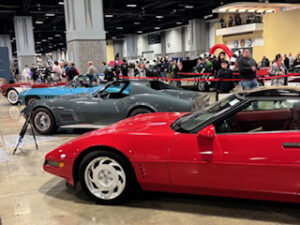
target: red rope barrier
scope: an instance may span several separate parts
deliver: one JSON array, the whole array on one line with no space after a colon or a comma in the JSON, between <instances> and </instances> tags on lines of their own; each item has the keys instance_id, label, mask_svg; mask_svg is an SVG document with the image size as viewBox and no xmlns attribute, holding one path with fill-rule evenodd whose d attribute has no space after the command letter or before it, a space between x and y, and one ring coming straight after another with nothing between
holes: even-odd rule
<instances>
[{"instance_id":1,"label":"red rope barrier","mask_svg":"<svg viewBox=\"0 0 300 225\"><path fill-rule=\"evenodd\" d=\"M208 79L198 79L190 78L192 79L187 78L181 79L183 78L175 78L157 77L127 77L121 76L119 77L123 79L140 80L156 80L175 81L208 81L212 82L225 81L241 81L244 79L220 79L216 78ZM256 79L263 80L267 80L278 79L286 77L296 76L300 76L300 73L291 73L287 75L282 75L263 77L259 77Z\"/></svg>"}]
</instances>

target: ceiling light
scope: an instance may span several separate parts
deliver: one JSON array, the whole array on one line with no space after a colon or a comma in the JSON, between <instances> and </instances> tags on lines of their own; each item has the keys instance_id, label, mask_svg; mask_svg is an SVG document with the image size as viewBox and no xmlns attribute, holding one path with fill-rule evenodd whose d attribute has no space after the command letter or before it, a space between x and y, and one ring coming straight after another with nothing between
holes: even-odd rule
<instances>
[{"instance_id":1,"label":"ceiling light","mask_svg":"<svg viewBox=\"0 0 300 225\"><path fill-rule=\"evenodd\" d=\"M48 46L50 48L54 48L52 46Z\"/></svg>"},{"instance_id":2,"label":"ceiling light","mask_svg":"<svg viewBox=\"0 0 300 225\"><path fill-rule=\"evenodd\" d=\"M179 21L175 23L178 25L181 25L183 23Z\"/></svg>"},{"instance_id":3,"label":"ceiling light","mask_svg":"<svg viewBox=\"0 0 300 225\"><path fill-rule=\"evenodd\" d=\"M188 9L193 9L195 7L192 5L185 5L185 8Z\"/></svg>"},{"instance_id":4,"label":"ceiling light","mask_svg":"<svg viewBox=\"0 0 300 225\"><path fill-rule=\"evenodd\" d=\"M47 42L47 40L45 39L40 40L43 42Z\"/></svg>"},{"instance_id":5,"label":"ceiling light","mask_svg":"<svg viewBox=\"0 0 300 225\"><path fill-rule=\"evenodd\" d=\"M130 8L134 8L138 6L135 4L127 4L126 6Z\"/></svg>"},{"instance_id":6,"label":"ceiling light","mask_svg":"<svg viewBox=\"0 0 300 225\"><path fill-rule=\"evenodd\" d=\"M144 32L142 31L137 31L137 33L141 34L142 33Z\"/></svg>"},{"instance_id":7,"label":"ceiling light","mask_svg":"<svg viewBox=\"0 0 300 225\"><path fill-rule=\"evenodd\" d=\"M164 18L164 16L156 16L157 20L158 19Z\"/></svg>"},{"instance_id":8,"label":"ceiling light","mask_svg":"<svg viewBox=\"0 0 300 225\"><path fill-rule=\"evenodd\" d=\"M64 2L60 1L62 2L58 2L59 5L64 5Z\"/></svg>"},{"instance_id":9,"label":"ceiling light","mask_svg":"<svg viewBox=\"0 0 300 225\"><path fill-rule=\"evenodd\" d=\"M59 45L64 45L64 43L59 43Z\"/></svg>"},{"instance_id":10,"label":"ceiling light","mask_svg":"<svg viewBox=\"0 0 300 225\"><path fill-rule=\"evenodd\" d=\"M155 30L159 30L161 28L159 27L154 27Z\"/></svg>"},{"instance_id":11,"label":"ceiling light","mask_svg":"<svg viewBox=\"0 0 300 225\"><path fill-rule=\"evenodd\" d=\"M107 18L111 18L115 16L113 15L108 14L104 16Z\"/></svg>"},{"instance_id":12,"label":"ceiling light","mask_svg":"<svg viewBox=\"0 0 300 225\"><path fill-rule=\"evenodd\" d=\"M140 25L142 23L140 22L134 22L134 25Z\"/></svg>"},{"instance_id":13,"label":"ceiling light","mask_svg":"<svg viewBox=\"0 0 300 225\"><path fill-rule=\"evenodd\" d=\"M39 41L37 41L36 44L41 44L41 42Z\"/></svg>"},{"instance_id":14,"label":"ceiling light","mask_svg":"<svg viewBox=\"0 0 300 225\"><path fill-rule=\"evenodd\" d=\"M202 18L207 19L213 17L213 14L210 14L205 16Z\"/></svg>"},{"instance_id":15,"label":"ceiling light","mask_svg":"<svg viewBox=\"0 0 300 225\"><path fill-rule=\"evenodd\" d=\"M60 34L56 34L53 36L57 37L61 37L61 35Z\"/></svg>"},{"instance_id":16,"label":"ceiling light","mask_svg":"<svg viewBox=\"0 0 300 225\"><path fill-rule=\"evenodd\" d=\"M53 37L48 37L48 40L53 40Z\"/></svg>"},{"instance_id":17,"label":"ceiling light","mask_svg":"<svg viewBox=\"0 0 300 225\"><path fill-rule=\"evenodd\" d=\"M116 29L121 30L123 30L123 27L116 27Z\"/></svg>"},{"instance_id":18,"label":"ceiling light","mask_svg":"<svg viewBox=\"0 0 300 225\"><path fill-rule=\"evenodd\" d=\"M35 24L43 24L45 22L41 21L35 21Z\"/></svg>"},{"instance_id":19,"label":"ceiling light","mask_svg":"<svg viewBox=\"0 0 300 225\"><path fill-rule=\"evenodd\" d=\"M55 16L55 14L53 13L46 13L45 15L49 17Z\"/></svg>"}]
</instances>

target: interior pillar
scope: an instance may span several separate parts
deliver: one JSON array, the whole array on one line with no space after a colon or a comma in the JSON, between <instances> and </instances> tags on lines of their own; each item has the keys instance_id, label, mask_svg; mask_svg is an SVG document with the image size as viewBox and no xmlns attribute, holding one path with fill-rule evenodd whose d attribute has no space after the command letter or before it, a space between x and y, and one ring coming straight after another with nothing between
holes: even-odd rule
<instances>
[{"instance_id":1,"label":"interior pillar","mask_svg":"<svg viewBox=\"0 0 300 225\"><path fill-rule=\"evenodd\" d=\"M104 28L103 5L102 0L65 0L64 8L65 10L66 34L68 54L67 58L75 63L81 74L87 72L87 67L88 61L93 61L95 66L100 70L100 64L102 61L106 61L106 37Z\"/></svg>"}]
</instances>

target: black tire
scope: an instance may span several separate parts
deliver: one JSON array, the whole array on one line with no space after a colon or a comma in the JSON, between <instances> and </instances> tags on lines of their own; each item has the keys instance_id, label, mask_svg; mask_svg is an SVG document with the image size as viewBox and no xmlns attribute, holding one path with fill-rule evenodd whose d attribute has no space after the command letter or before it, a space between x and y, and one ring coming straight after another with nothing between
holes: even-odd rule
<instances>
[{"instance_id":1,"label":"black tire","mask_svg":"<svg viewBox=\"0 0 300 225\"><path fill-rule=\"evenodd\" d=\"M197 90L201 92L207 92L209 90L208 86L206 82L198 82L197 85Z\"/></svg>"},{"instance_id":2,"label":"black tire","mask_svg":"<svg viewBox=\"0 0 300 225\"><path fill-rule=\"evenodd\" d=\"M33 113L31 117L31 123L32 123L34 128L38 133L43 135L48 134L53 134L56 130L57 128L54 116L52 114L48 109L44 108L37 108ZM37 117L41 116L41 114L47 117L48 120L49 118L49 125L47 129L42 129L40 125L37 123L38 119Z\"/></svg>"},{"instance_id":3,"label":"black tire","mask_svg":"<svg viewBox=\"0 0 300 225\"><path fill-rule=\"evenodd\" d=\"M137 115L150 113L154 112L152 110L145 108L141 108L143 107L135 109L130 112L129 117L137 116Z\"/></svg>"},{"instance_id":4,"label":"black tire","mask_svg":"<svg viewBox=\"0 0 300 225\"><path fill-rule=\"evenodd\" d=\"M134 190L136 186L136 180L134 172L131 166L128 161L121 156L113 152L99 149L88 154L84 157L79 166L79 179L82 189L90 198L98 203L106 205L111 205L118 204L126 200L130 196L134 193ZM89 184L87 184L86 179L90 180L89 176L94 176L94 174L89 171L90 165L91 164L101 158L105 158L109 162L112 160L120 165L123 170L119 171L124 175L125 173L125 185L119 195L114 198L110 199L101 198L101 197L97 196L91 192L88 186L92 186ZM101 180L102 169L101 171L100 167L97 176L97 182L104 182ZM117 178L120 183L122 183L122 178L119 174ZM86 173L91 173L87 178L85 179ZM110 184L114 183L112 179ZM102 179L106 179L103 176ZM116 189L112 189L117 191ZM94 187L96 186L91 185Z\"/></svg>"},{"instance_id":5,"label":"black tire","mask_svg":"<svg viewBox=\"0 0 300 225\"><path fill-rule=\"evenodd\" d=\"M26 103L25 101L26 106L27 106L33 102L40 99L39 97L35 96L30 96L26 98Z\"/></svg>"},{"instance_id":6,"label":"black tire","mask_svg":"<svg viewBox=\"0 0 300 225\"><path fill-rule=\"evenodd\" d=\"M7 98L8 100L11 105L17 105L19 101L18 99L18 95L19 95L18 91L14 89L10 89L7 93Z\"/></svg>"}]
</instances>

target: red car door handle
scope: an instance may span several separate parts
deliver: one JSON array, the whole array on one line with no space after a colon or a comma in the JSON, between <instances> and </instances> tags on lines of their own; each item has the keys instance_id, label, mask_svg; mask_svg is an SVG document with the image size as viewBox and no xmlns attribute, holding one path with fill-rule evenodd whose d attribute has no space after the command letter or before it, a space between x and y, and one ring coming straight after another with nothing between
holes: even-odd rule
<instances>
[{"instance_id":1,"label":"red car door handle","mask_svg":"<svg viewBox=\"0 0 300 225\"><path fill-rule=\"evenodd\" d=\"M300 150L300 143L283 143L283 148L299 148Z\"/></svg>"}]
</instances>

